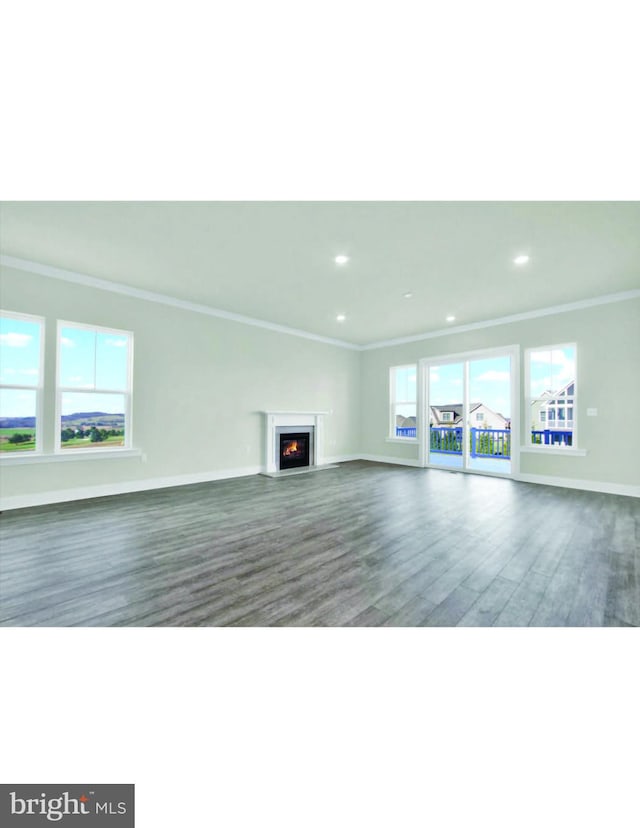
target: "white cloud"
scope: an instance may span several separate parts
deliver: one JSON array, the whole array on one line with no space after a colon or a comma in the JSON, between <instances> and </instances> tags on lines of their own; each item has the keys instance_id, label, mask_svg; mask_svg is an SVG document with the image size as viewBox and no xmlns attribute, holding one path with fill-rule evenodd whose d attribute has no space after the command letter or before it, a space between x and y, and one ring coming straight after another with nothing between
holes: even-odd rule
<instances>
[{"instance_id":1,"label":"white cloud","mask_svg":"<svg viewBox=\"0 0 640 828\"><path fill-rule=\"evenodd\" d=\"M452 379L451 382L452 385L457 386L461 386L462 384L462 379Z\"/></svg>"},{"instance_id":2,"label":"white cloud","mask_svg":"<svg viewBox=\"0 0 640 828\"><path fill-rule=\"evenodd\" d=\"M39 373L38 369L20 369L17 373L27 376L37 376Z\"/></svg>"},{"instance_id":3,"label":"white cloud","mask_svg":"<svg viewBox=\"0 0 640 828\"><path fill-rule=\"evenodd\" d=\"M14 332L9 332L4 334L0 334L0 343L8 347L27 347L33 338L31 335Z\"/></svg>"},{"instance_id":4,"label":"white cloud","mask_svg":"<svg viewBox=\"0 0 640 828\"><path fill-rule=\"evenodd\" d=\"M477 377L477 381L510 381L510 371L502 371L490 370Z\"/></svg>"},{"instance_id":5,"label":"white cloud","mask_svg":"<svg viewBox=\"0 0 640 828\"><path fill-rule=\"evenodd\" d=\"M550 359L551 351L534 351L530 355L531 362L544 363L550 364Z\"/></svg>"},{"instance_id":6,"label":"white cloud","mask_svg":"<svg viewBox=\"0 0 640 828\"><path fill-rule=\"evenodd\" d=\"M575 379L575 359L568 358L563 350L559 349L554 349L543 351L535 351L531 352L531 363L542 363L548 366L553 373L554 385L558 382L562 385L566 384L569 380Z\"/></svg>"},{"instance_id":7,"label":"white cloud","mask_svg":"<svg viewBox=\"0 0 640 828\"><path fill-rule=\"evenodd\" d=\"M81 376L69 376L68 379L69 382L79 382L83 380L83 377Z\"/></svg>"},{"instance_id":8,"label":"white cloud","mask_svg":"<svg viewBox=\"0 0 640 828\"><path fill-rule=\"evenodd\" d=\"M544 379L532 380L531 383L531 392L533 396L541 396L546 393L552 393L549 388L549 384L548 380L543 378Z\"/></svg>"},{"instance_id":9,"label":"white cloud","mask_svg":"<svg viewBox=\"0 0 640 828\"><path fill-rule=\"evenodd\" d=\"M61 344L66 347L75 347L75 342L72 340L66 337L61 337Z\"/></svg>"},{"instance_id":10,"label":"white cloud","mask_svg":"<svg viewBox=\"0 0 640 828\"><path fill-rule=\"evenodd\" d=\"M6 368L2 371L7 375L14 375L17 373L16 369L10 368Z\"/></svg>"},{"instance_id":11,"label":"white cloud","mask_svg":"<svg viewBox=\"0 0 640 828\"><path fill-rule=\"evenodd\" d=\"M127 339L105 339L105 345L113 347L126 347L127 343Z\"/></svg>"}]
</instances>

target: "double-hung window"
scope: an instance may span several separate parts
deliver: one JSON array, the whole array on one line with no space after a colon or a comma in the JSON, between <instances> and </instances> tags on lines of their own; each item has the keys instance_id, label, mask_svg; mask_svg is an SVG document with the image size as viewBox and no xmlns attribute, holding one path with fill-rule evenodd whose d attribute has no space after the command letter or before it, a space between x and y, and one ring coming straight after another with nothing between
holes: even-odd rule
<instances>
[{"instance_id":1,"label":"double-hung window","mask_svg":"<svg viewBox=\"0 0 640 828\"><path fill-rule=\"evenodd\" d=\"M131 447L131 399L133 334L130 332L58 321L58 352L56 410L57 433L56 451L63 452L92 449L99 450L126 448Z\"/></svg>"},{"instance_id":2,"label":"double-hung window","mask_svg":"<svg viewBox=\"0 0 640 828\"><path fill-rule=\"evenodd\" d=\"M575 344L564 344L526 350L527 383L527 410L530 414L530 441L533 446L577 447L577 369L577 353Z\"/></svg>"},{"instance_id":3,"label":"double-hung window","mask_svg":"<svg viewBox=\"0 0 640 828\"><path fill-rule=\"evenodd\" d=\"M42 451L42 398L43 374L44 320L40 317L1 311L0 316L0 453L25 453Z\"/></svg>"},{"instance_id":4,"label":"double-hung window","mask_svg":"<svg viewBox=\"0 0 640 828\"><path fill-rule=\"evenodd\" d=\"M417 403L417 364L391 367L390 372L390 437L404 439L417 439L416 419Z\"/></svg>"}]
</instances>

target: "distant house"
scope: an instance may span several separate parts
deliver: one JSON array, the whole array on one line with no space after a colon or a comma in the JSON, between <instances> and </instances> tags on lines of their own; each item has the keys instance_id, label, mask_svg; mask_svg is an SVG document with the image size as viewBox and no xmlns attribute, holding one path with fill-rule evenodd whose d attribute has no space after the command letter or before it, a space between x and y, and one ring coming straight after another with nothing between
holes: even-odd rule
<instances>
[{"instance_id":1,"label":"distant house","mask_svg":"<svg viewBox=\"0 0 640 828\"><path fill-rule=\"evenodd\" d=\"M497 429L502 430L510 428L510 420L481 402L471 403L469 411L469 425L476 428ZM461 403L431 406L431 426L457 426L462 424L463 408Z\"/></svg>"},{"instance_id":2,"label":"distant house","mask_svg":"<svg viewBox=\"0 0 640 828\"><path fill-rule=\"evenodd\" d=\"M533 431L555 430L568 431L573 430L574 420L575 380L571 380L557 392L549 390L545 391L540 398L531 402L531 426Z\"/></svg>"},{"instance_id":3,"label":"distant house","mask_svg":"<svg viewBox=\"0 0 640 828\"><path fill-rule=\"evenodd\" d=\"M510 429L510 419L506 418L500 413L494 411L482 403L473 403L469 409L470 427L502 430ZM430 406L431 412L430 425L438 427L453 427L462 425L463 403ZM396 420L396 429L416 429L416 418L397 415Z\"/></svg>"}]
</instances>

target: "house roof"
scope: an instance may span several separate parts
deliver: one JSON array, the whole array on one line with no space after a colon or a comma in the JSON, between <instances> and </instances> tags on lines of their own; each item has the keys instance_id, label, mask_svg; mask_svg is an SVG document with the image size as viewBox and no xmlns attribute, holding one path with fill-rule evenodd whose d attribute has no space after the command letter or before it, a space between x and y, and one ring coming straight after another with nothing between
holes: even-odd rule
<instances>
[{"instance_id":1,"label":"house roof","mask_svg":"<svg viewBox=\"0 0 640 828\"><path fill-rule=\"evenodd\" d=\"M456 416L462 416L462 411L463 407L462 403L451 403L453 404L433 405L430 406L432 410L441 412L446 411L452 411L456 413ZM472 412L483 404L481 402L471 403L470 412Z\"/></svg>"}]
</instances>

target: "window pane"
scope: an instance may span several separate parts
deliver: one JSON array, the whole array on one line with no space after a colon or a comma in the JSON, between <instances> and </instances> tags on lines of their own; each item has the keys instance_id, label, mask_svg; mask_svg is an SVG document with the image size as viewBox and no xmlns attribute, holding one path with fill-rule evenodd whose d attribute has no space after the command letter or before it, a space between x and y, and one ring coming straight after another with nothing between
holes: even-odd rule
<instances>
[{"instance_id":1,"label":"window pane","mask_svg":"<svg viewBox=\"0 0 640 828\"><path fill-rule=\"evenodd\" d=\"M98 332L96 342L96 388L126 391L128 386L127 374L129 337L118 334L108 334Z\"/></svg>"},{"instance_id":2,"label":"window pane","mask_svg":"<svg viewBox=\"0 0 640 828\"><path fill-rule=\"evenodd\" d=\"M576 377L575 362L575 348L571 346L551 350L551 366L552 370L551 385L554 394L558 393L565 388L570 382L573 386Z\"/></svg>"},{"instance_id":3,"label":"window pane","mask_svg":"<svg viewBox=\"0 0 640 828\"><path fill-rule=\"evenodd\" d=\"M395 399L398 401L407 402L416 400L416 366L407 366L401 367L395 369Z\"/></svg>"},{"instance_id":4,"label":"window pane","mask_svg":"<svg viewBox=\"0 0 640 828\"><path fill-rule=\"evenodd\" d=\"M0 320L0 382L6 384L34 386L39 386L40 356L40 345L41 327L40 323L3 316Z\"/></svg>"},{"instance_id":5,"label":"window pane","mask_svg":"<svg viewBox=\"0 0 640 828\"><path fill-rule=\"evenodd\" d=\"M530 397L535 398L543 395L545 391L550 391L552 384L551 356L552 352L550 350L530 351Z\"/></svg>"},{"instance_id":6,"label":"window pane","mask_svg":"<svg viewBox=\"0 0 640 828\"><path fill-rule=\"evenodd\" d=\"M552 396L567 393L571 396L574 392L574 383L576 375L576 363L575 348L571 346L530 352L530 397L534 398L541 396L547 391Z\"/></svg>"},{"instance_id":7,"label":"window pane","mask_svg":"<svg viewBox=\"0 0 640 828\"><path fill-rule=\"evenodd\" d=\"M95 331L72 327L62 327L60 335L60 385L64 387L95 388L96 336Z\"/></svg>"},{"instance_id":8,"label":"window pane","mask_svg":"<svg viewBox=\"0 0 640 828\"><path fill-rule=\"evenodd\" d=\"M26 390L0 389L0 452L35 450L36 410L36 391Z\"/></svg>"},{"instance_id":9,"label":"window pane","mask_svg":"<svg viewBox=\"0 0 640 828\"><path fill-rule=\"evenodd\" d=\"M125 395L75 392L63 392L62 397L61 424L61 448L66 449L77 449L88 448L95 449L125 446Z\"/></svg>"},{"instance_id":10,"label":"window pane","mask_svg":"<svg viewBox=\"0 0 640 828\"><path fill-rule=\"evenodd\" d=\"M395 436L413 438L417 436L416 427L416 404L395 405Z\"/></svg>"}]
</instances>

